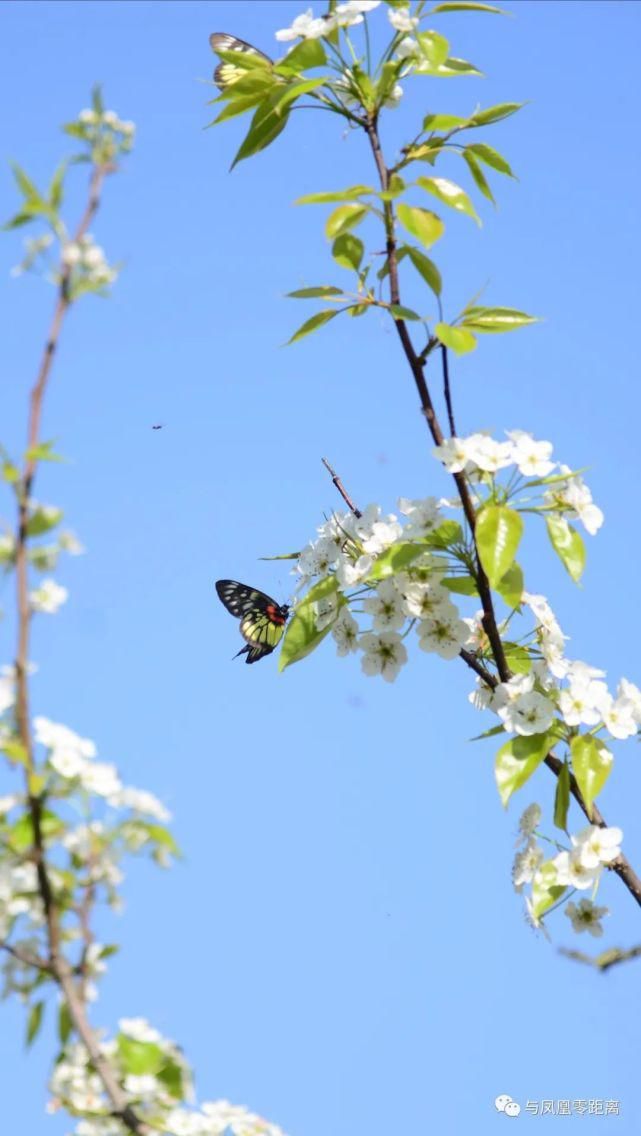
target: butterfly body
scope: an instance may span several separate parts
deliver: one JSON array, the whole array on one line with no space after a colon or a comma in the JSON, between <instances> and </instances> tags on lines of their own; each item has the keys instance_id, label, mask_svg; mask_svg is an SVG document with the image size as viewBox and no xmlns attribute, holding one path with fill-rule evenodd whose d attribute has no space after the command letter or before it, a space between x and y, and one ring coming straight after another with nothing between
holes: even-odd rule
<instances>
[{"instance_id":1,"label":"butterfly body","mask_svg":"<svg viewBox=\"0 0 641 1136\"><path fill-rule=\"evenodd\" d=\"M225 607L232 615L240 620L240 632L247 643L236 655L247 654L246 663L251 664L273 651L282 637L289 614L289 605L280 605L265 593L232 580L218 580L215 585L218 596Z\"/></svg>"},{"instance_id":2,"label":"butterfly body","mask_svg":"<svg viewBox=\"0 0 641 1136\"><path fill-rule=\"evenodd\" d=\"M221 51L253 55L263 60L266 64L271 66L272 60L262 52L245 41L227 33L212 33L209 38L211 48L217 54ZM236 67L233 63L223 59L216 68L213 75L214 81L221 91L225 90L240 78L247 74L247 69L240 67Z\"/></svg>"}]
</instances>

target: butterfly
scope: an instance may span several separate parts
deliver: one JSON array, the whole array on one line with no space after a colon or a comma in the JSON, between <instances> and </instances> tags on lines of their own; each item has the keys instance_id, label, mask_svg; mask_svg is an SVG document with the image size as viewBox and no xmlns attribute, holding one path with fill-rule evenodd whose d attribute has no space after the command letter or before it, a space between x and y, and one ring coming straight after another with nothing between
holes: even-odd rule
<instances>
[{"instance_id":1,"label":"butterfly","mask_svg":"<svg viewBox=\"0 0 641 1136\"><path fill-rule=\"evenodd\" d=\"M247 644L234 657L247 653L246 664L252 664L273 651L282 637L289 614L289 605L281 605L264 593L232 580L218 580L215 585L218 596L225 607L233 616L240 619L240 631Z\"/></svg>"},{"instance_id":2,"label":"butterfly","mask_svg":"<svg viewBox=\"0 0 641 1136\"><path fill-rule=\"evenodd\" d=\"M223 51L254 55L259 57L271 66L272 61L268 56L245 41L226 33L212 33L209 38L212 50L216 53ZM246 69L224 60L219 63L214 72L213 77L214 81L222 92L240 78L248 73Z\"/></svg>"}]
</instances>

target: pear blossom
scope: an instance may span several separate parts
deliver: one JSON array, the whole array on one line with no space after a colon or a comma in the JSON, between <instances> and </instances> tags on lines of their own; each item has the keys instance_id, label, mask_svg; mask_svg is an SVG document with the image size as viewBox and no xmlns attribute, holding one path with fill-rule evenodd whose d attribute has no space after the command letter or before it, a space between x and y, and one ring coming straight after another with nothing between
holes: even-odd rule
<instances>
[{"instance_id":1,"label":"pear blossom","mask_svg":"<svg viewBox=\"0 0 641 1136\"><path fill-rule=\"evenodd\" d=\"M15 680L13 675L5 674L0 676L0 715L5 713L15 702Z\"/></svg>"},{"instance_id":2,"label":"pear blossom","mask_svg":"<svg viewBox=\"0 0 641 1136\"><path fill-rule=\"evenodd\" d=\"M358 635L359 629L357 623L351 615L347 606L343 606L340 610L339 616L333 626L332 631L332 635L337 645L337 654L340 656L345 656L349 653L354 652L358 650Z\"/></svg>"},{"instance_id":3,"label":"pear blossom","mask_svg":"<svg viewBox=\"0 0 641 1136\"><path fill-rule=\"evenodd\" d=\"M568 481L554 486L544 495L547 502L551 505L579 518L589 535L595 535L603 523L604 515L600 508L594 504L591 492L579 474L573 474L570 468L566 465L560 465L560 472L567 475Z\"/></svg>"},{"instance_id":4,"label":"pear blossom","mask_svg":"<svg viewBox=\"0 0 641 1136\"><path fill-rule=\"evenodd\" d=\"M532 803L525 809L520 818L518 827L520 839L526 839L532 836L540 822L542 814L541 806L537 803Z\"/></svg>"},{"instance_id":5,"label":"pear blossom","mask_svg":"<svg viewBox=\"0 0 641 1136\"><path fill-rule=\"evenodd\" d=\"M612 863L620 854L620 846L623 835L622 830L617 827L602 827L594 825L590 825L571 838L576 854L585 868L591 870L596 869L599 865Z\"/></svg>"},{"instance_id":6,"label":"pear blossom","mask_svg":"<svg viewBox=\"0 0 641 1136\"><path fill-rule=\"evenodd\" d=\"M578 905L573 902L567 903L564 914L571 919L573 930L579 933L587 930L593 937L600 937L603 933L603 928L600 920L611 913L607 907L598 907L589 899L584 897L579 901Z\"/></svg>"},{"instance_id":7,"label":"pear blossom","mask_svg":"<svg viewBox=\"0 0 641 1136\"><path fill-rule=\"evenodd\" d=\"M508 442L498 442L485 433L475 433L466 439L465 446L468 457L479 469L485 472L495 473L512 463L512 444Z\"/></svg>"},{"instance_id":8,"label":"pear blossom","mask_svg":"<svg viewBox=\"0 0 641 1136\"><path fill-rule=\"evenodd\" d=\"M29 598L31 607L33 611L49 614L55 614L68 598L68 590L51 579L44 579L38 588L30 592Z\"/></svg>"},{"instance_id":9,"label":"pear blossom","mask_svg":"<svg viewBox=\"0 0 641 1136\"><path fill-rule=\"evenodd\" d=\"M466 440L457 437L453 437L442 441L444 442L432 448L432 453L438 460L442 462L447 472L452 473L461 472L467 468L469 464L469 458L466 444Z\"/></svg>"},{"instance_id":10,"label":"pear blossom","mask_svg":"<svg viewBox=\"0 0 641 1136\"><path fill-rule=\"evenodd\" d=\"M409 5L407 7L388 9L388 18L393 28L398 32L412 32L417 26L420 20L416 17L412 17L409 13Z\"/></svg>"},{"instance_id":11,"label":"pear blossom","mask_svg":"<svg viewBox=\"0 0 641 1136\"><path fill-rule=\"evenodd\" d=\"M495 691L490 687L480 678L477 678L475 687L468 696L468 700L474 708L480 711L488 709L496 709L495 702Z\"/></svg>"},{"instance_id":12,"label":"pear blossom","mask_svg":"<svg viewBox=\"0 0 641 1136\"><path fill-rule=\"evenodd\" d=\"M556 872L556 883L561 886L569 886L579 890L585 890L597 883L603 868L600 863L593 867L587 867L582 861L579 849L575 848L572 852L563 851L558 854L552 862Z\"/></svg>"},{"instance_id":13,"label":"pear blossom","mask_svg":"<svg viewBox=\"0 0 641 1136\"><path fill-rule=\"evenodd\" d=\"M438 582L420 582L416 581L403 585L403 608L408 615L414 618L425 619L438 617L451 618L458 618L458 611L450 599L449 591Z\"/></svg>"},{"instance_id":14,"label":"pear blossom","mask_svg":"<svg viewBox=\"0 0 641 1136\"><path fill-rule=\"evenodd\" d=\"M637 686L626 679L622 678L619 683L617 690L617 701L624 699L630 704L630 712L636 722L637 726L641 726L641 691Z\"/></svg>"},{"instance_id":15,"label":"pear blossom","mask_svg":"<svg viewBox=\"0 0 641 1136\"><path fill-rule=\"evenodd\" d=\"M543 851L537 844L536 839L530 838L525 848L516 854L513 866L512 875L513 884L515 891L521 892L526 883L531 883L544 857Z\"/></svg>"},{"instance_id":16,"label":"pear blossom","mask_svg":"<svg viewBox=\"0 0 641 1136\"><path fill-rule=\"evenodd\" d=\"M112 807L129 809L151 817L161 823L165 823L171 820L171 813L151 792L131 787L122 787L108 798L108 802Z\"/></svg>"},{"instance_id":17,"label":"pear blossom","mask_svg":"<svg viewBox=\"0 0 641 1136\"><path fill-rule=\"evenodd\" d=\"M620 697L615 700L608 692L603 698L601 705L602 719L605 726L612 737L619 740L624 740L636 734L638 729L638 724L635 718L635 711L634 704L625 697Z\"/></svg>"},{"instance_id":18,"label":"pear blossom","mask_svg":"<svg viewBox=\"0 0 641 1136\"><path fill-rule=\"evenodd\" d=\"M364 18L364 14L375 9L380 4L381 0L346 0L348 1L337 5L332 14L337 26L342 27L346 27L362 23Z\"/></svg>"},{"instance_id":19,"label":"pear blossom","mask_svg":"<svg viewBox=\"0 0 641 1136\"><path fill-rule=\"evenodd\" d=\"M374 616L373 625L375 631L396 631L402 627L406 618L401 597L392 579L386 579L379 584L374 595L365 600L363 606L365 611Z\"/></svg>"},{"instance_id":20,"label":"pear blossom","mask_svg":"<svg viewBox=\"0 0 641 1136\"><path fill-rule=\"evenodd\" d=\"M411 38L411 36L407 36L396 46L394 54L397 59L410 59L420 55L420 49L417 41Z\"/></svg>"},{"instance_id":21,"label":"pear blossom","mask_svg":"<svg viewBox=\"0 0 641 1136\"><path fill-rule=\"evenodd\" d=\"M83 124L95 124L98 120L98 116L95 110L89 108L85 108L79 112L78 121Z\"/></svg>"},{"instance_id":22,"label":"pear blossom","mask_svg":"<svg viewBox=\"0 0 641 1136\"><path fill-rule=\"evenodd\" d=\"M431 496L424 499L413 500L401 497L398 502L399 511L408 518L408 522L405 526L403 532L404 539L408 538L420 539L430 534L437 527L441 520L437 499Z\"/></svg>"},{"instance_id":23,"label":"pear blossom","mask_svg":"<svg viewBox=\"0 0 641 1136\"><path fill-rule=\"evenodd\" d=\"M528 736L546 732L551 726L555 716L555 706L546 696L536 691L530 691L510 700L506 705L498 709L498 714L506 729L521 736Z\"/></svg>"},{"instance_id":24,"label":"pear blossom","mask_svg":"<svg viewBox=\"0 0 641 1136\"><path fill-rule=\"evenodd\" d=\"M83 757L75 751L71 750L54 750L50 755L48 761L49 765L62 777L68 779L73 779L80 776L84 770L86 763Z\"/></svg>"},{"instance_id":25,"label":"pear blossom","mask_svg":"<svg viewBox=\"0 0 641 1136\"><path fill-rule=\"evenodd\" d=\"M101 762L87 763L80 774L83 787L89 792L108 798L119 792L122 787L114 765Z\"/></svg>"},{"instance_id":26,"label":"pear blossom","mask_svg":"<svg viewBox=\"0 0 641 1136\"><path fill-rule=\"evenodd\" d=\"M604 696L607 697L607 689L604 683L596 680L575 679L570 681L569 687L561 691L559 698L559 708L566 724L570 726L586 725L593 726L600 722L602 717L601 708L603 704Z\"/></svg>"},{"instance_id":27,"label":"pear blossom","mask_svg":"<svg viewBox=\"0 0 641 1136\"><path fill-rule=\"evenodd\" d=\"M141 1017L134 1018L123 1018L118 1021L119 1032L134 1040L147 1043L158 1043L163 1040L161 1035L155 1028L151 1027L146 1019Z\"/></svg>"},{"instance_id":28,"label":"pear blossom","mask_svg":"<svg viewBox=\"0 0 641 1136\"><path fill-rule=\"evenodd\" d=\"M446 612L443 616L438 612L430 618L422 621L419 626L419 647L426 652L435 652L442 658L448 660L455 658L459 653L462 645L466 642L469 632L466 624L458 616L458 612L454 616Z\"/></svg>"},{"instance_id":29,"label":"pear blossom","mask_svg":"<svg viewBox=\"0 0 641 1136\"><path fill-rule=\"evenodd\" d=\"M96 746L90 739L83 738L67 727L61 724L55 723L42 716L36 716L33 721L35 740L48 749L57 751L64 750L74 751L84 758L91 759L96 756Z\"/></svg>"},{"instance_id":30,"label":"pear blossom","mask_svg":"<svg viewBox=\"0 0 641 1136\"><path fill-rule=\"evenodd\" d=\"M313 11L310 7L308 10L295 18L289 28L279 30L275 34L276 40L280 42L289 42L299 38L308 39L316 39L328 34L334 26L334 21L330 18L320 17L314 18Z\"/></svg>"},{"instance_id":31,"label":"pear blossom","mask_svg":"<svg viewBox=\"0 0 641 1136\"><path fill-rule=\"evenodd\" d=\"M354 562L344 561L338 565L336 572L336 578L340 589L344 591L365 579L371 571L373 563L373 557L369 555L362 555Z\"/></svg>"},{"instance_id":32,"label":"pear blossom","mask_svg":"<svg viewBox=\"0 0 641 1136\"><path fill-rule=\"evenodd\" d=\"M407 662L407 651L399 635L392 630L378 634L368 633L361 637L360 644L364 651L361 661L361 665L365 674L373 676L379 674L388 682L393 682L397 676L401 668Z\"/></svg>"},{"instance_id":33,"label":"pear blossom","mask_svg":"<svg viewBox=\"0 0 641 1136\"><path fill-rule=\"evenodd\" d=\"M537 441L527 432L520 430L514 430L506 432L512 443L512 459L523 476L536 478L545 477L551 472L554 467L555 463L549 460L553 448L552 443L545 441Z\"/></svg>"},{"instance_id":34,"label":"pear blossom","mask_svg":"<svg viewBox=\"0 0 641 1136\"><path fill-rule=\"evenodd\" d=\"M397 83L387 94L383 101L383 106L389 109L394 109L398 106L403 95L403 89L401 85Z\"/></svg>"}]
</instances>

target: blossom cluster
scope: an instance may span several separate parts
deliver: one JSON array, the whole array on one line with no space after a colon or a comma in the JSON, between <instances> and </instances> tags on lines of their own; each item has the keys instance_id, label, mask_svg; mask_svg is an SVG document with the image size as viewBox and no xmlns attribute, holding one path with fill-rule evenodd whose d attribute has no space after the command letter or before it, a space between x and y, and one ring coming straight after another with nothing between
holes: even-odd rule
<instances>
[{"instance_id":1,"label":"blossom cluster","mask_svg":"<svg viewBox=\"0 0 641 1136\"><path fill-rule=\"evenodd\" d=\"M311 8L294 19L290 27L276 31L275 38L280 42L289 42L299 39L316 39L328 36L333 31L340 27L345 28L363 23L364 15L379 7L381 0L347 0L345 2L337 4L333 13L315 18Z\"/></svg>"},{"instance_id":2,"label":"blossom cluster","mask_svg":"<svg viewBox=\"0 0 641 1136\"><path fill-rule=\"evenodd\" d=\"M122 1087L139 1116L155 1128L180 1136L285 1136L280 1128L245 1108L232 1105L228 1100L204 1102L198 1107L183 1107L193 1096L191 1071L177 1043L164 1037L143 1018L120 1019L118 1036L100 1042L101 1051L116 1071ZM111 1110L101 1081L94 1070L87 1051L82 1043L68 1043L54 1069L49 1084L51 1096L47 1111L54 1112L63 1107L76 1114L83 1112L86 1116L77 1123L74 1136L120 1136L122 1126L108 1114ZM156 1072L135 1073L129 1070L129 1056L135 1054L134 1063L138 1069L148 1063Z\"/></svg>"},{"instance_id":3,"label":"blossom cluster","mask_svg":"<svg viewBox=\"0 0 641 1136\"><path fill-rule=\"evenodd\" d=\"M108 264L105 253L101 246L96 244L92 234L88 233L75 242L71 241L66 243L62 250L62 263L67 269L97 288L107 287L117 278L118 270Z\"/></svg>"},{"instance_id":4,"label":"blossom cluster","mask_svg":"<svg viewBox=\"0 0 641 1136\"><path fill-rule=\"evenodd\" d=\"M551 461L552 442L535 440L529 433L519 430L507 431L508 442L497 441L488 434L477 432L464 438L450 437L433 449L433 453L449 473L465 473L471 480L484 480L502 470L515 466L522 478L539 480L549 478L556 468L559 472L550 482L543 495L542 511L559 513L569 519L578 518L590 535L594 535L603 523L603 513L593 501L591 492L579 474L572 472L569 466Z\"/></svg>"},{"instance_id":5,"label":"blossom cluster","mask_svg":"<svg viewBox=\"0 0 641 1136\"><path fill-rule=\"evenodd\" d=\"M537 840L536 832L541 818L541 808L537 803L528 807L522 815L519 827L519 847L514 860L512 877L515 890L521 893L526 885L532 885L532 898L526 896L526 904L530 919L535 926L540 926L541 920L537 912L535 896L559 888L557 898L560 902L568 888L581 891L592 889L593 898L582 897L578 904L567 902L564 913L571 919L573 929L578 932L587 931L596 938L603 934L601 919L610 912L606 907L597 907L594 903L594 896L604 869L612 864L620 854L623 834L620 828L588 825L577 834L570 837L571 848L559 850L555 857L546 860L543 850Z\"/></svg>"},{"instance_id":6,"label":"blossom cluster","mask_svg":"<svg viewBox=\"0 0 641 1136\"><path fill-rule=\"evenodd\" d=\"M470 628L460 616L447 588L443 583L443 567L424 542L444 521L437 499L430 497L422 500L399 499L399 511L406 520L403 525L394 514L384 515L378 505L369 505L359 517L350 512L332 515L318 530L318 537L300 553L296 569L304 585L315 576L331 576L337 587L316 602L316 626L319 632L330 626L340 656L362 650L362 668L367 675L381 675L388 683L395 679L408 657L404 637L415 628L421 650L438 653L444 659L454 658L469 638ZM388 572L377 579L376 574L381 565L381 556L401 546L407 551L408 542L416 542L411 561L401 570ZM370 617L370 625L363 632L352 613Z\"/></svg>"}]
</instances>

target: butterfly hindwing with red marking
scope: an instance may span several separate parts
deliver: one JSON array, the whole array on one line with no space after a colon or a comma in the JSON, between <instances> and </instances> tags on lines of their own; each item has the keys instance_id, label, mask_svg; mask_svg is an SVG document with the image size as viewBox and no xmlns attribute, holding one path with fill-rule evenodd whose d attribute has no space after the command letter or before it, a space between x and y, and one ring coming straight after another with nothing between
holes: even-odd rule
<instances>
[{"instance_id":1,"label":"butterfly hindwing with red marking","mask_svg":"<svg viewBox=\"0 0 641 1136\"><path fill-rule=\"evenodd\" d=\"M282 637L289 613L289 605L280 605L267 594L232 580L218 580L215 585L219 599L230 613L240 620L240 631L247 644L237 654L247 654L246 663L251 664L274 650Z\"/></svg>"}]
</instances>

